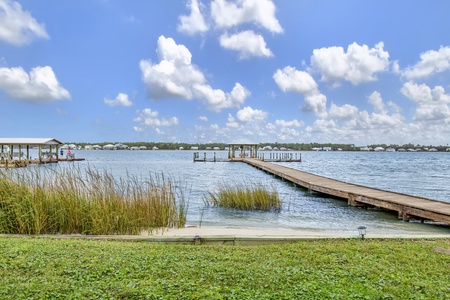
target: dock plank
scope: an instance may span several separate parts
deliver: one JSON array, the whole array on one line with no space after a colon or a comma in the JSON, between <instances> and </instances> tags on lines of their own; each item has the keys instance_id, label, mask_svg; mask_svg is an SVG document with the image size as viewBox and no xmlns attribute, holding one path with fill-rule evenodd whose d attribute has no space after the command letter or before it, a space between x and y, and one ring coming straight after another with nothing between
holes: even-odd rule
<instances>
[{"instance_id":1,"label":"dock plank","mask_svg":"<svg viewBox=\"0 0 450 300\"><path fill-rule=\"evenodd\" d=\"M244 162L254 167L303 187L309 190L341 198L347 199L350 205L367 206L373 206L399 212L399 217L408 218L416 218L424 220L428 220L450 224L450 202L446 202L374 188L345 182L313 174L253 158L245 158Z\"/></svg>"}]
</instances>

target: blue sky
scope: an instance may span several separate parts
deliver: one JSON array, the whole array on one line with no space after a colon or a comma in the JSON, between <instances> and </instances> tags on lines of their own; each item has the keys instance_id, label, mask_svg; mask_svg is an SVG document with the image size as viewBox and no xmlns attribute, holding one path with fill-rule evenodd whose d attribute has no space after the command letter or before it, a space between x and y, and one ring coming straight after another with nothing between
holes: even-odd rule
<instances>
[{"instance_id":1,"label":"blue sky","mask_svg":"<svg viewBox=\"0 0 450 300\"><path fill-rule=\"evenodd\" d=\"M67 1L0 0L0 137L52 137L69 142L132 142L137 141L206 143L223 142L245 142L348 143L360 145L381 143L394 144L448 145L450 138L450 1L331 1L252 0L124 1L103 0Z\"/></svg>"}]
</instances>

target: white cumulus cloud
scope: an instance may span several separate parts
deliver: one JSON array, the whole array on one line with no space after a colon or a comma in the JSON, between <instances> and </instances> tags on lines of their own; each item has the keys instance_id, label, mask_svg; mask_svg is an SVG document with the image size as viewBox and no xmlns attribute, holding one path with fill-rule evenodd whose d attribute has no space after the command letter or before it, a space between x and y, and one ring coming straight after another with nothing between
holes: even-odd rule
<instances>
[{"instance_id":1,"label":"white cumulus cloud","mask_svg":"<svg viewBox=\"0 0 450 300\"><path fill-rule=\"evenodd\" d=\"M167 119L163 118L159 118L159 111L153 111L149 108L146 108L142 110L137 110L137 117L133 121L139 124L139 127L135 125L134 129L136 132L140 132L144 131L149 128L165 126L165 127L174 126L179 124L178 118L174 117Z\"/></svg>"},{"instance_id":2,"label":"white cumulus cloud","mask_svg":"<svg viewBox=\"0 0 450 300\"><path fill-rule=\"evenodd\" d=\"M402 74L408 79L412 79L423 78L428 77L436 73L442 72L450 69L450 47L442 47L442 45L438 51L431 50L421 54L420 57L420 61L415 65L406 69Z\"/></svg>"},{"instance_id":3,"label":"white cumulus cloud","mask_svg":"<svg viewBox=\"0 0 450 300\"><path fill-rule=\"evenodd\" d=\"M141 60L140 65L143 80L147 87L147 94L149 98L160 99L174 97L186 99L191 99L196 98L205 102L210 110L217 112L225 108L238 107L245 102L246 98L250 96L250 92L237 82L231 92L227 93L219 89L214 89L208 84L204 75L196 65L192 64L191 60L192 56L189 50L183 45L179 45L171 38L167 38L160 36L158 40L157 51L159 63L155 64L148 60Z\"/></svg>"},{"instance_id":4,"label":"white cumulus cloud","mask_svg":"<svg viewBox=\"0 0 450 300\"><path fill-rule=\"evenodd\" d=\"M251 108L251 107L247 106L237 112L236 117L240 122L261 122L265 121L268 115L268 113L261 110Z\"/></svg>"},{"instance_id":5,"label":"white cumulus cloud","mask_svg":"<svg viewBox=\"0 0 450 300\"><path fill-rule=\"evenodd\" d=\"M330 132L337 128L337 126L334 120L317 119L312 125L307 127L306 130L306 132L311 133L323 133Z\"/></svg>"},{"instance_id":6,"label":"white cumulus cloud","mask_svg":"<svg viewBox=\"0 0 450 300\"><path fill-rule=\"evenodd\" d=\"M318 116L323 118L327 116L326 106L327 100L326 96L325 95L320 93L316 93L316 94L307 95L305 98L305 103L302 109L307 112L313 112Z\"/></svg>"},{"instance_id":7,"label":"white cumulus cloud","mask_svg":"<svg viewBox=\"0 0 450 300\"><path fill-rule=\"evenodd\" d=\"M9 0L0 0L0 39L8 43L18 46L29 44L36 38L48 39L49 37L44 25L37 22L35 18L28 12L23 10L21 4L15 1Z\"/></svg>"},{"instance_id":8,"label":"white cumulus cloud","mask_svg":"<svg viewBox=\"0 0 450 300\"><path fill-rule=\"evenodd\" d=\"M313 70L321 74L321 80L338 86L342 80L348 81L355 85L357 85L363 82L376 80L376 73L389 70L389 53L385 51L383 42L379 42L374 48L370 48L366 45L360 45L356 43L349 45L345 53L344 48L335 46L326 48L315 49L311 58L311 65Z\"/></svg>"},{"instance_id":9,"label":"white cumulus cloud","mask_svg":"<svg viewBox=\"0 0 450 300\"><path fill-rule=\"evenodd\" d=\"M104 98L104 103L109 106L123 106L127 107L132 106L132 102L129 99L128 95L123 93L119 93L116 97L117 98L113 99Z\"/></svg>"},{"instance_id":10,"label":"white cumulus cloud","mask_svg":"<svg viewBox=\"0 0 450 300\"><path fill-rule=\"evenodd\" d=\"M256 24L274 33L282 33L283 29L275 16L276 8L274 4L271 0L238 0L234 1L222 0L213 0L211 4L211 16L218 28L231 28L246 23Z\"/></svg>"},{"instance_id":11,"label":"white cumulus cloud","mask_svg":"<svg viewBox=\"0 0 450 300\"><path fill-rule=\"evenodd\" d=\"M202 99L206 102L208 108L213 111L218 112L223 109L236 107L240 107L250 95L250 92L244 87L240 84L236 83L234 87L230 93L226 93L219 89L214 89L209 85L205 84L201 85L202 84L194 85L193 88L194 94L198 97Z\"/></svg>"},{"instance_id":12,"label":"white cumulus cloud","mask_svg":"<svg viewBox=\"0 0 450 300\"><path fill-rule=\"evenodd\" d=\"M280 120L276 120L275 123L277 126L284 127L300 127L304 125L304 123L295 119L290 121Z\"/></svg>"},{"instance_id":13,"label":"white cumulus cloud","mask_svg":"<svg viewBox=\"0 0 450 300\"><path fill-rule=\"evenodd\" d=\"M281 70L279 68L272 77L282 92L292 92L297 93L303 95L315 93L318 89L318 85L309 73L302 71L298 71L294 67L288 66Z\"/></svg>"},{"instance_id":14,"label":"white cumulus cloud","mask_svg":"<svg viewBox=\"0 0 450 300\"><path fill-rule=\"evenodd\" d=\"M327 100L325 95L321 94L315 81L309 73L303 71L299 71L289 65L282 70L278 69L272 77L282 92L293 92L304 96L305 102L303 108L304 111L311 111L320 117L326 117L327 113L326 108L326 104Z\"/></svg>"},{"instance_id":15,"label":"white cumulus cloud","mask_svg":"<svg viewBox=\"0 0 450 300\"><path fill-rule=\"evenodd\" d=\"M245 59L253 57L269 57L274 56L270 49L267 48L266 43L263 37L251 30L247 30L239 33L230 35L227 33L222 34L220 37L220 44L223 48L233 50L239 52L239 59Z\"/></svg>"},{"instance_id":16,"label":"white cumulus cloud","mask_svg":"<svg viewBox=\"0 0 450 300\"><path fill-rule=\"evenodd\" d=\"M205 21L200 8L202 4L195 0L190 0L187 5L190 10L190 15L186 16L180 16L179 19L180 22L177 28L179 31L191 35L208 31L208 27Z\"/></svg>"},{"instance_id":17,"label":"white cumulus cloud","mask_svg":"<svg viewBox=\"0 0 450 300\"><path fill-rule=\"evenodd\" d=\"M2 89L13 98L38 102L47 102L64 99L70 99L70 93L65 89L61 85L56 78L55 74L50 66L46 66L44 67L35 67L28 74L22 67L10 68L0 68L0 88Z\"/></svg>"},{"instance_id":18,"label":"white cumulus cloud","mask_svg":"<svg viewBox=\"0 0 450 300\"><path fill-rule=\"evenodd\" d=\"M408 82L403 85L401 90L402 94L414 101L418 103L435 102L450 103L450 99L449 95L445 94L445 89L441 86L437 86L432 90L428 85L424 84L417 84L413 82Z\"/></svg>"},{"instance_id":19,"label":"white cumulus cloud","mask_svg":"<svg viewBox=\"0 0 450 300\"><path fill-rule=\"evenodd\" d=\"M226 126L228 128L238 128L239 126L239 124L234 117L230 114L228 114L228 116Z\"/></svg>"},{"instance_id":20,"label":"white cumulus cloud","mask_svg":"<svg viewBox=\"0 0 450 300\"><path fill-rule=\"evenodd\" d=\"M329 110L329 115L331 118L342 119L350 119L356 117L358 113L358 108L355 106L347 104L341 105L343 106L338 106L333 103L331 103Z\"/></svg>"},{"instance_id":21,"label":"white cumulus cloud","mask_svg":"<svg viewBox=\"0 0 450 300\"><path fill-rule=\"evenodd\" d=\"M369 103L373 105L375 114L376 113L383 114L386 114L386 107L383 101L380 93L376 91L374 91L369 97L368 99Z\"/></svg>"},{"instance_id":22,"label":"white cumulus cloud","mask_svg":"<svg viewBox=\"0 0 450 300\"><path fill-rule=\"evenodd\" d=\"M445 93L445 89L441 86L437 86L432 89L427 84L418 84L411 82L407 82L402 86L401 93L416 103L415 119L422 121L427 120L431 121L436 120L446 120L450 121L450 95Z\"/></svg>"}]
</instances>

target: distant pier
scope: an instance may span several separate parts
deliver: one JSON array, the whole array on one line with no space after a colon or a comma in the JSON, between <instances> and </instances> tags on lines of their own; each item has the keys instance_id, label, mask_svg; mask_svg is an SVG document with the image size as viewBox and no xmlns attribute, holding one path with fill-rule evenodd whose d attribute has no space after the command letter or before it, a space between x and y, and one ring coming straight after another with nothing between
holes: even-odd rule
<instances>
[{"instance_id":1,"label":"distant pier","mask_svg":"<svg viewBox=\"0 0 450 300\"><path fill-rule=\"evenodd\" d=\"M268 162L301 162L301 153L262 153L258 154L258 159ZM205 152L201 155L199 152L195 152L193 156L193 161L196 162L242 162L245 157L225 158L221 158L217 156L215 152L213 153L212 157Z\"/></svg>"},{"instance_id":2,"label":"distant pier","mask_svg":"<svg viewBox=\"0 0 450 300\"><path fill-rule=\"evenodd\" d=\"M216 156L216 152L213 153L213 157L208 157L205 151L202 156L198 151L193 154L193 162L238 162L242 161L247 158L257 158L263 161L270 162L301 162L301 153L281 152L272 152L266 153L262 152L258 152L258 144L230 144L228 148L228 154L227 158L220 158Z\"/></svg>"}]
</instances>

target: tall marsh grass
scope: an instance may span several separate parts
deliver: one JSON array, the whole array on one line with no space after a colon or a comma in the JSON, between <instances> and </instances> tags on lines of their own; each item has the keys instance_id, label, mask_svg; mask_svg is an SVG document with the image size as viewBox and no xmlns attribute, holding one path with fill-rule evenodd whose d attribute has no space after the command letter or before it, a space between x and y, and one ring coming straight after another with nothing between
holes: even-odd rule
<instances>
[{"instance_id":1,"label":"tall marsh grass","mask_svg":"<svg viewBox=\"0 0 450 300\"><path fill-rule=\"evenodd\" d=\"M224 208L230 208L242 210L264 210L262 211L279 210L282 208L282 201L277 191L273 185L269 189L261 183L250 183L238 185L229 183L225 183L220 185L216 192L208 192L208 196L204 200L206 204Z\"/></svg>"},{"instance_id":2,"label":"tall marsh grass","mask_svg":"<svg viewBox=\"0 0 450 300\"><path fill-rule=\"evenodd\" d=\"M147 178L128 175L126 179L116 179L107 170L101 171L88 167L84 172L74 167L53 169L48 168L36 167L31 168L0 170L0 233L11 234L90 234L94 235L107 234L139 234L144 230L151 232L156 229L175 227L183 227L186 222L187 204L184 196L185 188L178 187L173 177L162 174L151 175Z\"/></svg>"}]
</instances>

